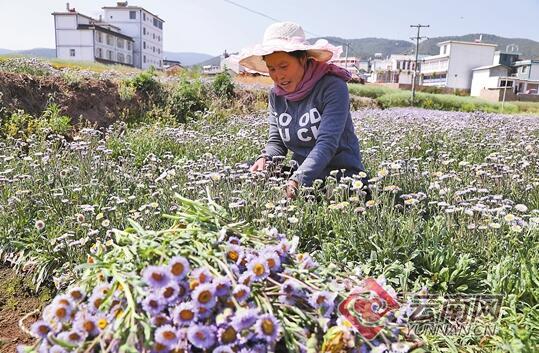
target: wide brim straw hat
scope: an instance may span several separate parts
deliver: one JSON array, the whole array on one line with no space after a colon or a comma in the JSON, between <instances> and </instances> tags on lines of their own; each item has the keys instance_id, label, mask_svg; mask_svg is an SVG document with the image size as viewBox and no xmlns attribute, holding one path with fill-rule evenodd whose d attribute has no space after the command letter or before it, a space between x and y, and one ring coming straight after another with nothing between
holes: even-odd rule
<instances>
[{"instance_id":1,"label":"wide brim straw hat","mask_svg":"<svg viewBox=\"0 0 539 353\"><path fill-rule=\"evenodd\" d=\"M338 58L342 52L342 48L331 45L326 39L319 39L313 45L306 41L304 32L301 26L292 22L279 22L271 25L267 28L264 34L263 42L252 47L242 50L238 56L239 64L251 70L263 73L268 73L268 69L263 59L264 56L278 51L291 52L299 50L303 50L307 52L307 57L318 61L325 62L330 60L334 57Z\"/></svg>"}]
</instances>

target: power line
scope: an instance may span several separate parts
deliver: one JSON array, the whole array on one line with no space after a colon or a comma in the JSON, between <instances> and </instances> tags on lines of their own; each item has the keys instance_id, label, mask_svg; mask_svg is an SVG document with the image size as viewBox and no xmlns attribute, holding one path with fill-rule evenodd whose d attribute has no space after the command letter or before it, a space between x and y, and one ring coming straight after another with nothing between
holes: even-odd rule
<instances>
[{"instance_id":1,"label":"power line","mask_svg":"<svg viewBox=\"0 0 539 353\"><path fill-rule=\"evenodd\" d=\"M277 22L283 22L282 20L275 18L264 13L250 8L230 0L223 0L226 2L230 4L243 9L247 11L252 13ZM337 40L333 38L332 40L337 43L344 46L352 52L354 52L358 54L354 49L350 47L350 42L344 42ZM305 32L313 36L318 37L325 37L321 35L304 29Z\"/></svg>"},{"instance_id":2,"label":"power line","mask_svg":"<svg viewBox=\"0 0 539 353\"><path fill-rule=\"evenodd\" d=\"M427 28L431 26L429 25L423 25L420 24L416 25L410 25L411 28L417 28L417 33L416 37L411 37L412 40L416 40L415 58L415 62L413 78L412 85L412 97L411 104L413 107L415 103L416 87L416 82L418 67L419 42L421 38L422 39L426 38L427 37L422 37L420 36L420 32L421 28Z\"/></svg>"}]
</instances>

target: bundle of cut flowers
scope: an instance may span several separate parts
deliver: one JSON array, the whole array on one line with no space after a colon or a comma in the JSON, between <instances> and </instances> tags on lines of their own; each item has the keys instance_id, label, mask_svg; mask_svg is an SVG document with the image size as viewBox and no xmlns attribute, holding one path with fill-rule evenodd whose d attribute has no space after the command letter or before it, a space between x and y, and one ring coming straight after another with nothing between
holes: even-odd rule
<instances>
[{"instance_id":1,"label":"bundle of cut flowers","mask_svg":"<svg viewBox=\"0 0 539 353\"><path fill-rule=\"evenodd\" d=\"M80 267L81 274L77 286L56 297L43 311L42 318L31 326L30 331L37 339L34 345L18 347L21 352L261 352L365 352L392 345L408 348L399 329L386 330L377 341L365 342L346 320L338 315L337 305L360 280L356 277L340 277L333 265L325 268L318 265L309 254L297 253L297 240L290 241L274 229L257 231L242 223L230 223L226 211L210 200L209 205L179 197L180 213L171 217L175 224L165 231L147 231L132 221L132 227L115 233L115 240L95 245L87 263Z\"/></svg>"}]
</instances>

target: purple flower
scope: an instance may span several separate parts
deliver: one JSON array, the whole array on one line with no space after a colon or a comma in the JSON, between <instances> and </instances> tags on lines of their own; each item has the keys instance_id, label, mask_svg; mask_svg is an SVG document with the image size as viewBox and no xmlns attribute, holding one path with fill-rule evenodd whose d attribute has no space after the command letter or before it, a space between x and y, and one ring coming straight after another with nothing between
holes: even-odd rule
<instances>
[{"instance_id":1,"label":"purple flower","mask_svg":"<svg viewBox=\"0 0 539 353\"><path fill-rule=\"evenodd\" d=\"M168 269L163 266L148 266L143 272L143 277L146 283L153 288L157 289L163 287L168 284L171 278L170 277Z\"/></svg>"},{"instance_id":2,"label":"purple flower","mask_svg":"<svg viewBox=\"0 0 539 353\"><path fill-rule=\"evenodd\" d=\"M92 293L92 295L100 295L104 297L110 294L111 288L110 284L106 283L103 283L95 287Z\"/></svg>"},{"instance_id":3,"label":"purple flower","mask_svg":"<svg viewBox=\"0 0 539 353\"><path fill-rule=\"evenodd\" d=\"M211 308L216 305L215 286L210 283L204 283L199 285L198 285L191 295L193 302L198 306L202 306L206 308Z\"/></svg>"},{"instance_id":4,"label":"purple flower","mask_svg":"<svg viewBox=\"0 0 539 353\"><path fill-rule=\"evenodd\" d=\"M151 316L154 316L162 312L165 307L165 304L163 299L159 296L153 293L150 293L142 302L142 306L144 310L148 312Z\"/></svg>"},{"instance_id":5,"label":"purple flower","mask_svg":"<svg viewBox=\"0 0 539 353\"><path fill-rule=\"evenodd\" d=\"M58 303L53 302L50 306L50 314L54 321L63 322L69 321L69 320L71 316L71 307L69 306Z\"/></svg>"},{"instance_id":6,"label":"purple flower","mask_svg":"<svg viewBox=\"0 0 539 353\"><path fill-rule=\"evenodd\" d=\"M68 292L68 295L71 300L76 303L79 303L85 298L86 294L82 288L80 287L73 287L75 288L71 288Z\"/></svg>"},{"instance_id":7,"label":"purple flower","mask_svg":"<svg viewBox=\"0 0 539 353\"><path fill-rule=\"evenodd\" d=\"M252 275L252 279L255 281L261 281L265 279L269 276L269 269L267 265L266 260L262 257L256 257L250 261L247 265L248 272Z\"/></svg>"},{"instance_id":8,"label":"purple flower","mask_svg":"<svg viewBox=\"0 0 539 353\"><path fill-rule=\"evenodd\" d=\"M75 329L67 332L62 332L62 333L58 335L58 338L69 343L70 344L78 346L79 345L83 342L84 342L88 334L84 331L80 331Z\"/></svg>"},{"instance_id":9,"label":"purple flower","mask_svg":"<svg viewBox=\"0 0 539 353\"><path fill-rule=\"evenodd\" d=\"M334 301L337 293L332 293L328 291L320 291L312 294L309 299L309 303L313 308L317 309L321 309L323 316L331 315L333 311L334 305Z\"/></svg>"},{"instance_id":10,"label":"purple flower","mask_svg":"<svg viewBox=\"0 0 539 353\"><path fill-rule=\"evenodd\" d=\"M103 303L105 299L105 295L100 292L94 292L90 297L88 300L88 306L90 310L94 313L97 312Z\"/></svg>"},{"instance_id":11,"label":"purple flower","mask_svg":"<svg viewBox=\"0 0 539 353\"><path fill-rule=\"evenodd\" d=\"M270 314L265 314L260 316L257 322L255 327L258 337L265 339L269 343L274 343L277 339L279 332L280 325L276 318Z\"/></svg>"},{"instance_id":12,"label":"purple flower","mask_svg":"<svg viewBox=\"0 0 539 353\"><path fill-rule=\"evenodd\" d=\"M155 341L169 348L171 348L178 343L178 333L176 328L170 325L165 325L156 329L154 337L155 337Z\"/></svg>"},{"instance_id":13,"label":"purple flower","mask_svg":"<svg viewBox=\"0 0 539 353\"><path fill-rule=\"evenodd\" d=\"M238 279L238 283L241 284L248 286L249 286L252 284L253 278L253 274L250 272L244 272L244 273L240 275Z\"/></svg>"},{"instance_id":14,"label":"purple flower","mask_svg":"<svg viewBox=\"0 0 539 353\"><path fill-rule=\"evenodd\" d=\"M288 279L282 284L279 299L280 303L291 305L295 305L297 300L304 297L303 290L296 280Z\"/></svg>"},{"instance_id":15,"label":"purple flower","mask_svg":"<svg viewBox=\"0 0 539 353\"><path fill-rule=\"evenodd\" d=\"M86 312L81 311L76 314L73 326L77 330L86 332L87 335L91 337L97 336L99 333L99 329L97 325L96 317Z\"/></svg>"},{"instance_id":16,"label":"purple flower","mask_svg":"<svg viewBox=\"0 0 539 353\"><path fill-rule=\"evenodd\" d=\"M216 278L213 282L214 285L216 289L215 294L219 297L221 297L229 295L231 287L231 282L229 278L225 277L219 277L221 278Z\"/></svg>"},{"instance_id":17,"label":"purple flower","mask_svg":"<svg viewBox=\"0 0 539 353\"><path fill-rule=\"evenodd\" d=\"M163 313L159 313L151 318L151 322L155 327L159 327L164 325L171 324L171 320L168 316Z\"/></svg>"},{"instance_id":18,"label":"purple flower","mask_svg":"<svg viewBox=\"0 0 539 353\"><path fill-rule=\"evenodd\" d=\"M179 295L180 291L180 286L176 283L172 281L167 284L161 288L160 287L159 293L166 303L174 303L177 299Z\"/></svg>"},{"instance_id":19,"label":"purple flower","mask_svg":"<svg viewBox=\"0 0 539 353\"><path fill-rule=\"evenodd\" d=\"M168 353L172 350L168 347L158 342L155 342L152 348L151 353Z\"/></svg>"},{"instance_id":20,"label":"purple flower","mask_svg":"<svg viewBox=\"0 0 539 353\"><path fill-rule=\"evenodd\" d=\"M238 333L234 327L229 324L226 324L218 329L218 339L220 344L224 345L228 345L232 344L237 343L238 337L239 339Z\"/></svg>"},{"instance_id":21,"label":"purple flower","mask_svg":"<svg viewBox=\"0 0 539 353\"><path fill-rule=\"evenodd\" d=\"M187 325L191 323L195 319L196 315L196 310L194 305L190 302L186 302L179 305L173 310L172 317L174 322L179 326Z\"/></svg>"},{"instance_id":22,"label":"purple flower","mask_svg":"<svg viewBox=\"0 0 539 353\"><path fill-rule=\"evenodd\" d=\"M241 239L235 236L231 236L227 241L229 244L237 245L241 245Z\"/></svg>"},{"instance_id":23,"label":"purple flower","mask_svg":"<svg viewBox=\"0 0 539 353\"><path fill-rule=\"evenodd\" d=\"M227 247L226 254L226 258L231 262L237 264L239 264L244 255L242 247L238 245L231 244Z\"/></svg>"},{"instance_id":24,"label":"purple flower","mask_svg":"<svg viewBox=\"0 0 539 353\"><path fill-rule=\"evenodd\" d=\"M231 323L234 328L238 331L241 331L248 328L253 326L257 322L258 316L258 309L244 309L236 312L235 316L232 318Z\"/></svg>"},{"instance_id":25,"label":"purple flower","mask_svg":"<svg viewBox=\"0 0 539 353\"><path fill-rule=\"evenodd\" d=\"M189 327L187 332L187 336L190 343L194 346L201 349L208 349L215 344L215 339L214 328L202 325L194 325Z\"/></svg>"},{"instance_id":26,"label":"purple flower","mask_svg":"<svg viewBox=\"0 0 539 353\"><path fill-rule=\"evenodd\" d=\"M190 270L190 266L188 260L185 258L181 256L174 256L170 261L168 267L169 273L172 277L178 281L182 280L186 277Z\"/></svg>"},{"instance_id":27,"label":"purple flower","mask_svg":"<svg viewBox=\"0 0 539 353\"><path fill-rule=\"evenodd\" d=\"M39 338L45 338L47 335L52 329L45 321L41 320L40 320L31 325L31 326L30 330L34 336L34 337Z\"/></svg>"},{"instance_id":28,"label":"purple flower","mask_svg":"<svg viewBox=\"0 0 539 353\"><path fill-rule=\"evenodd\" d=\"M275 251L271 250L272 251L267 251L262 254L262 257L266 263L268 268L271 272L278 272L281 266L281 261L279 256Z\"/></svg>"},{"instance_id":29,"label":"purple flower","mask_svg":"<svg viewBox=\"0 0 539 353\"><path fill-rule=\"evenodd\" d=\"M305 269L307 270L315 268L317 264L312 258L309 254L303 253L301 254L297 254L296 259L299 263L300 262L299 266L301 269Z\"/></svg>"},{"instance_id":30,"label":"purple flower","mask_svg":"<svg viewBox=\"0 0 539 353\"><path fill-rule=\"evenodd\" d=\"M191 276L197 281L201 284L205 283L209 283L213 280L213 276L207 268L202 267L196 269L191 272Z\"/></svg>"},{"instance_id":31,"label":"purple flower","mask_svg":"<svg viewBox=\"0 0 539 353\"><path fill-rule=\"evenodd\" d=\"M249 287L241 284L239 284L234 288L233 293L233 295L236 300L240 303L241 303L245 302L248 298L251 292Z\"/></svg>"}]
</instances>

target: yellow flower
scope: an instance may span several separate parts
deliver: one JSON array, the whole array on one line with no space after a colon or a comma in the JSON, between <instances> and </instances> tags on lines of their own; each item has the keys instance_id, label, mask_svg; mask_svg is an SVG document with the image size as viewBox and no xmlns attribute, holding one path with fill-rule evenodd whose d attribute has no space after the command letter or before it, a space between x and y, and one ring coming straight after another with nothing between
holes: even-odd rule
<instances>
[{"instance_id":1,"label":"yellow flower","mask_svg":"<svg viewBox=\"0 0 539 353\"><path fill-rule=\"evenodd\" d=\"M389 170L388 172L387 168L382 168L382 169L378 171L377 175L379 176L377 177L384 177L388 175L389 174Z\"/></svg>"},{"instance_id":2,"label":"yellow flower","mask_svg":"<svg viewBox=\"0 0 539 353\"><path fill-rule=\"evenodd\" d=\"M511 222L515 220L515 216L512 214L507 214L504 218L506 222Z\"/></svg>"}]
</instances>

